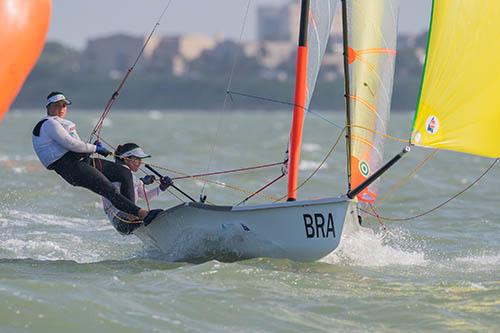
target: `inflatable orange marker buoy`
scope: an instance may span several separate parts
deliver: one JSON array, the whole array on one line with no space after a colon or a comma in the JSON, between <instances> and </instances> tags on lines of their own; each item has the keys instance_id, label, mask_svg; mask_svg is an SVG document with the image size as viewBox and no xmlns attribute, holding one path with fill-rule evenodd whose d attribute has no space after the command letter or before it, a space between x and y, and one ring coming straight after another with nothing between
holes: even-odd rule
<instances>
[{"instance_id":1,"label":"inflatable orange marker buoy","mask_svg":"<svg viewBox=\"0 0 500 333\"><path fill-rule=\"evenodd\" d=\"M21 88L24 82L40 55L43 48L49 25L51 10L51 0L0 0L0 118L1 121Z\"/></svg>"}]
</instances>

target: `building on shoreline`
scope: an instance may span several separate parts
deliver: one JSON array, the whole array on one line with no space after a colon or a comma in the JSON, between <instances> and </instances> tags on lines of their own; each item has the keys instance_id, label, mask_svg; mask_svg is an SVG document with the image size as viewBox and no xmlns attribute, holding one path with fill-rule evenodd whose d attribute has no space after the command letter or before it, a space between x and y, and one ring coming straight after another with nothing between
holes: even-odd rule
<instances>
[{"instance_id":1,"label":"building on shoreline","mask_svg":"<svg viewBox=\"0 0 500 333\"><path fill-rule=\"evenodd\" d=\"M228 72L229 65L236 62L246 68L251 75L266 79L288 80L295 75L295 57L299 26L300 6L295 0L280 6L263 5L257 8L258 32L258 40L238 43L219 36L212 36L197 34L154 36L145 48L143 57L136 67L136 71L158 76L169 77L202 78L206 76L220 75ZM119 78L124 74L136 58L145 41L145 36L130 36L123 33L89 40L81 58L81 69L89 73L104 73L111 78ZM320 79L329 81L337 79L343 73L343 51L341 21L341 11L337 10L328 47L325 56ZM422 60L422 52L416 45L420 43L417 35L400 35L397 40L400 48L416 48L418 58Z\"/></svg>"}]
</instances>

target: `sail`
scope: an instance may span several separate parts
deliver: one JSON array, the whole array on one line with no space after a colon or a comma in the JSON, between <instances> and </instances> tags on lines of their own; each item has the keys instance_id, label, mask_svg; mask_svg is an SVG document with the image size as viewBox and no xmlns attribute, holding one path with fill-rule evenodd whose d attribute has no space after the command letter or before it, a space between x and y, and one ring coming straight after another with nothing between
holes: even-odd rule
<instances>
[{"instance_id":1,"label":"sail","mask_svg":"<svg viewBox=\"0 0 500 333\"><path fill-rule=\"evenodd\" d=\"M334 0L312 0L310 6L308 32L308 54L307 77L307 89L305 109L308 108L313 94L317 79L326 49L330 35L338 1Z\"/></svg>"},{"instance_id":2,"label":"sail","mask_svg":"<svg viewBox=\"0 0 500 333\"><path fill-rule=\"evenodd\" d=\"M0 122L9 108L42 51L48 29L51 9L51 0L0 0L0 46L2 49L2 58L0 62L0 86L2 87L0 91Z\"/></svg>"},{"instance_id":3,"label":"sail","mask_svg":"<svg viewBox=\"0 0 500 333\"><path fill-rule=\"evenodd\" d=\"M298 179L298 167L300 159L300 151L302 136L304 118L312 97L317 78L329 38L335 11L336 0L302 0L300 8L300 23L299 40L297 54L296 80L294 105L294 111L290 136L289 159L288 200L295 200L297 195Z\"/></svg>"},{"instance_id":4,"label":"sail","mask_svg":"<svg viewBox=\"0 0 500 333\"><path fill-rule=\"evenodd\" d=\"M489 157L500 157L500 100L499 96L500 80L500 1L475 1L465 0L443 1L436 0L433 4L433 8L426 61L419 100L412 131L412 143L422 146L468 153Z\"/></svg>"},{"instance_id":5,"label":"sail","mask_svg":"<svg viewBox=\"0 0 500 333\"><path fill-rule=\"evenodd\" d=\"M395 60L396 54L397 28L399 9L399 0L350 0L346 2L347 18L349 85L348 97L350 110L348 119L350 143L350 188L354 188L361 183L381 166L383 161L384 136L387 130L392 92ZM361 192L358 196L359 201L373 203L378 196L377 181Z\"/></svg>"}]
</instances>

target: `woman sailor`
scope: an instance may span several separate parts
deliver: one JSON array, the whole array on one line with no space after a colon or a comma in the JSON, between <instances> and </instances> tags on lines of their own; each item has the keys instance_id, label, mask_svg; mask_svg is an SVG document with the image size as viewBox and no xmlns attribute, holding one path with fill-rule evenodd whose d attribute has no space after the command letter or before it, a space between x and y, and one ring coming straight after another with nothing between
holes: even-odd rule
<instances>
[{"instance_id":1,"label":"woman sailor","mask_svg":"<svg viewBox=\"0 0 500 333\"><path fill-rule=\"evenodd\" d=\"M119 167L118 172L123 174L123 179L132 179L134 194L134 202L137 202L138 198L145 200L149 205L149 200L158 196L161 192L166 190L169 186L173 184L172 180L167 176L161 177L159 186L150 190L146 190L145 185L151 185L155 180L154 175L147 175L139 180L132 172L137 172L141 165L142 159L150 157L136 143L127 143L118 146L114 154L116 163ZM136 217L120 210L111 203L107 198L103 197L103 208L111 223L119 233L127 235L140 226L141 221L138 221ZM117 190L122 186L121 182L112 182ZM151 210L151 215L161 212L163 210Z\"/></svg>"},{"instance_id":2,"label":"woman sailor","mask_svg":"<svg viewBox=\"0 0 500 333\"><path fill-rule=\"evenodd\" d=\"M98 142L94 144L86 143L81 140L76 130L76 125L65 118L67 114L68 106L72 102L60 92L52 92L47 97L46 106L47 116L37 123L33 131L32 140L34 149L41 163L49 170L53 170L70 184L74 186L83 187L107 198L114 206L127 213L136 216L142 220L149 220L148 211L137 206L134 201L117 191L111 181L119 181L124 179L117 179L120 175L115 172L117 166L113 162L102 159L89 160L90 154L95 153L106 157L111 153ZM98 162L99 170L92 165L91 162Z\"/></svg>"}]
</instances>

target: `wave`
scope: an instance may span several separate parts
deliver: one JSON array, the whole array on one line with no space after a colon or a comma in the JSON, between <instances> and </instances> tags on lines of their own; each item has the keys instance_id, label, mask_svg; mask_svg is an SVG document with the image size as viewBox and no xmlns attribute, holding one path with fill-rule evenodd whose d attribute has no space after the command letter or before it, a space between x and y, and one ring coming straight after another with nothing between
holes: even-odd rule
<instances>
[{"instance_id":1,"label":"wave","mask_svg":"<svg viewBox=\"0 0 500 333\"><path fill-rule=\"evenodd\" d=\"M65 228L69 228L73 230L78 230L82 231L91 229L97 231L101 231L113 229L113 227L108 223L103 223L104 219L90 219L55 215L49 214L33 213L22 211L9 209L1 213L0 225L20 227L28 226L32 228L37 225L48 226L60 226Z\"/></svg>"}]
</instances>

